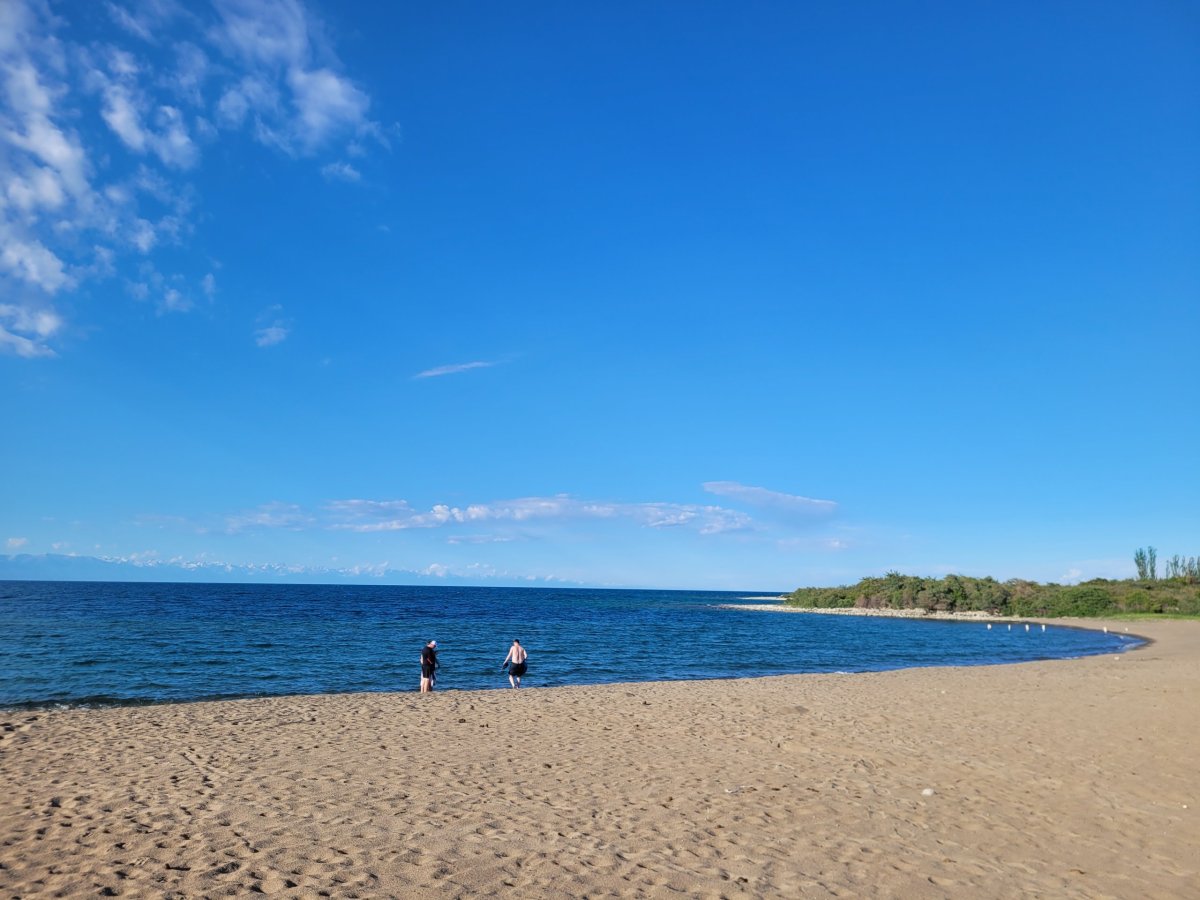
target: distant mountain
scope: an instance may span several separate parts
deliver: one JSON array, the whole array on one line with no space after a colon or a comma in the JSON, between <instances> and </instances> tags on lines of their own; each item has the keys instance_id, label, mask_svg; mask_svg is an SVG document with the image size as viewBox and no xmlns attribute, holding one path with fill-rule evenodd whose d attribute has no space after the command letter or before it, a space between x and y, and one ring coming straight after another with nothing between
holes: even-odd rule
<instances>
[{"instance_id":1,"label":"distant mountain","mask_svg":"<svg viewBox=\"0 0 1200 900\"><path fill-rule=\"evenodd\" d=\"M461 578L452 574L434 575L405 570L391 569L380 570L343 569L274 565L236 565L217 563L182 563L118 559L57 554L0 555L0 580L140 582L253 583L318 584L379 584L408 585L429 584L463 586L473 585L578 587L583 585L559 581L539 581L516 578Z\"/></svg>"}]
</instances>

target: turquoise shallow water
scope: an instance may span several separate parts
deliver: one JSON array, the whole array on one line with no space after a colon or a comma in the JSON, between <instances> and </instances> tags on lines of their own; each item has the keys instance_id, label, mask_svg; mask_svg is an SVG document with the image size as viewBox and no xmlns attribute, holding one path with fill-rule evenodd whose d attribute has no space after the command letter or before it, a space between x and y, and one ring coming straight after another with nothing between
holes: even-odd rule
<instances>
[{"instance_id":1,"label":"turquoise shallow water","mask_svg":"<svg viewBox=\"0 0 1200 900\"><path fill-rule=\"evenodd\" d=\"M772 613L723 608L757 602L752 593L561 589L0 582L0 706L123 704L311 693L416 690L421 646L437 638L441 652L438 690L508 687L500 665L514 636L530 651L527 687L629 681L722 678L808 672L851 672L937 665L979 665L1119 652L1138 643L1127 635L1058 627L987 627L982 623Z\"/></svg>"}]
</instances>

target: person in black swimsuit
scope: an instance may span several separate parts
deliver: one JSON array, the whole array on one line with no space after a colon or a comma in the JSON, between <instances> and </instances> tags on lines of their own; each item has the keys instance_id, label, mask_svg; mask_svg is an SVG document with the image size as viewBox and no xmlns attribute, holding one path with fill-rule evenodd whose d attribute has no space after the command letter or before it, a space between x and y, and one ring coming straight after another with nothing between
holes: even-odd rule
<instances>
[{"instance_id":1,"label":"person in black swimsuit","mask_svg":"<svg viewBox=\"0 0 1200 900\"><path fill-rule=\"evenodd\" d=\"M508 667L510 685L515 689L520 687L520 680L527 670L527 653L518 640L515 638L501 668Z\"/></svg>"},{"instance_id":2,"label":"person in black swimsuit","mask_svg":"<svg viewBox=\"0 0 1200 900\"><path fill-rule=\"evenodd\" d=\"M432 692L434 684L436 670L439 666L436 649L437 645L436 640L430 640L421 652L421 671L420 692Z\"/></svg>"}]
</instances>

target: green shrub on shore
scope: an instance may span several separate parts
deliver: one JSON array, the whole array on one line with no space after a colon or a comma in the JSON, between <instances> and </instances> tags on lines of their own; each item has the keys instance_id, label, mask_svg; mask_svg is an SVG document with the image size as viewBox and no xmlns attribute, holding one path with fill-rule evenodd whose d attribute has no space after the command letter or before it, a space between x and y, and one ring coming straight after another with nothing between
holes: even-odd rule
<instances>
[{"instance_id":1,"label":"green shrub on shore","mask_svg":"<svg viewBox=\"0 0 1200 900\"><path fill-rule=\"evenodd\" d=\"M1115 580L1097 579L1076 585L1043 584L1016 579L1002 583L993 579L953 575L935 579L890 572L884 576L864 578L855 585L829 588L799 588L787 597L787 604L807 608L917 609L932 612L986 611L998 615L1050 617L1093 617L1134 613L1200 615L1200 586L1188 578L1148 580Z\"/></svg>"}]
</instances>

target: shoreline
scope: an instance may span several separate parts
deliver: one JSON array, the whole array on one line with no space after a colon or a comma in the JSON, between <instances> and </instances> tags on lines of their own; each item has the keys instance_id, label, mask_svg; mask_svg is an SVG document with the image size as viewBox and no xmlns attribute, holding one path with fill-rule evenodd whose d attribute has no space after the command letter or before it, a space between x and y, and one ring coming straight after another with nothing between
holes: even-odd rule
<instances>
[{"instance_id":1,"label":"shoreline","mask_svg":"<svg viewBox=\"0 0 1200 900\"><path fill-rule=\"evenodd\" d=\"M718 608L751 611L822 614L939 620L953 620L972 621L977 620L1015 622L1020 621L1034 621L1030 618L994 615L985 611L941 612L928 612L918 609L869 608L851 607L834 607L824 608L787 606L782 601L778 603L732 604L717 604Z\"/></svg>"},{"instance_id":2,"label":"shoreline","mask_svg":"<svg viewBox=\"0 0 1200 900\"><path fill-rule=\"evenodd\" d=\"M788 606L782 603L776 604L720 604L719 608L764 612L771 612L858 616L926 620L1040 624L1069 628L1114 631L1119 627L1125 632L1135 637L1142 637L1130 631L1130 623L1136 628L1141 622L1155 623L1155 619L1120 620L1109 617L1066 617L1008 616L977 610L949 612L929 612L918 609L840 607L821 608ZM1161 619L1156 621L1192 621L1186 617L1179 619Z\"/></svg>"},{"instance_id":3,"label":"shoreline","mask_svg":"<svg viewBox=\"0 0 1200 900\"><path fill-rule=\"evenodd\" d=\"M344 697L390 695L406 696L416 689L399 691L367 690L337 692L212 696L187 699L164 699L120 701L65 701L35 702L6 706L0 703L0 719L31 713L44 714L81 710L132 709L208 703L238 703L252 701L284 700L307 697ZM980 611L969 611L958 613L929 613L919 610L848 608L808 608L769 604L713 604L715 608L757 612L807 613L928 620L1040 624L1064 628L1110 630L1111 620L1093 620L1099 623L1093 627L1088 619L1051 619L1031 617L999 616ZM530 685L524 689L539 691L578 687L602 687L608 685L627 685L738 680L737 676L712 676L699 678L683 678L654 681L611 681L576 684ZM838 674L854 675L921 667L954 668L1019 665L1031 660L1014 659L969 665L915 663L909 666L883 669L849 670ZM504 685L487 688L445 688L437 693L477 693L485 695L510 690ZM1124 625L1124 633L1140 642L1119 651L1127 652L1153 640L1129 632L1128 625ZM784 677L823 674L814 670L742 677ZM1104 650L1086 655L1102 655L1111 651ZM1054 657L1071 660L1076 656Z\"/></svg>"},{"instance_id":4,"label":"shoreline","mask_svg":"<svg viewBox=\"0 0 1200 900\"><path fill-rule=\"evenodd\" d=\"M1 890L7 895L196 896L254 891L282 897L339 896L688 896L1069 897L1186 897L1200 878L1200 775L1191 761L1200 728L1200 621L1136 622L1138 636L1151 641L1127 653L998 666L920 668L844 675L810 674L709 681L624 683L515 691L325 695L4 715L0 737Z\"/></svg>"}]
</instances>

